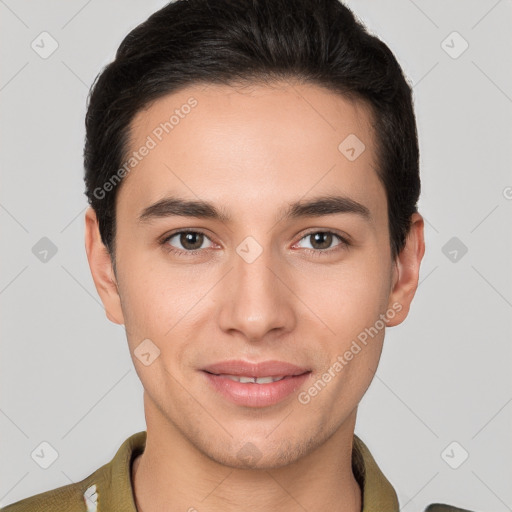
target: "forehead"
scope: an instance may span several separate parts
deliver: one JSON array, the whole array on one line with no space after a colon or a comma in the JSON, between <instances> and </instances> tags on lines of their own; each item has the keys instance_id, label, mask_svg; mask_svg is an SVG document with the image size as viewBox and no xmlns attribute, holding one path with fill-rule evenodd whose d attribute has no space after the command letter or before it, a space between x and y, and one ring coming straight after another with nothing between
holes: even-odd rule
<instances>
[{"instance_id":1,"label":"forehead","mask_svg":"<svg viewBox=\"0 0 512 512\"><path fill-rule=\"evenodd\" d=\"M376 173L375 141L370 110L366 104L311 84L276 83L272 85L255 84L235 87L223 85L197 84L160 98L136 115L131 125L131 135L128 158L134 151L139 153L137 162L127 175L120 194L133 206L144 207L170 193L222 203L243 208L256 207L261 211L265 205L280 204L323 192L349 194L354 199L369 205L378 216L386 195ZM141 151L144 146L151 149Z\"/></svg>"}]
</instances>

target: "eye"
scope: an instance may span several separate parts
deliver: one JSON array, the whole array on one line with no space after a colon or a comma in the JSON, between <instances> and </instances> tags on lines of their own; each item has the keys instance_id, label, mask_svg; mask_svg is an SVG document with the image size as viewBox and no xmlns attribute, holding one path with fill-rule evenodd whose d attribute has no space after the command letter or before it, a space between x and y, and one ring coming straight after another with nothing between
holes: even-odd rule
<instances>
[{"instance_id":1,"label":"eye","mask_svg":"<svg viewBox=\"0 0 512 512\"><path fill-rule=\"evenodd\" d=\"M169 251L181 255L193 255L199 253L204 249L209 248L203 244L208 240L211 241L208 236L200 231L184 230L172 233L164 238L160 243ZM297 246L304 240L311 240L310 247L305 247L307 251L316 256L333 253L350 246L350 242L342 236L331 231L314 231L305 235L295 246ZM336 238L339 241L333 247L333 242L336 242Z\"/></svg>"},{"instance_id":2,"label":"eye","mask_svg":"<svg viewBox=\"0 0 512 512\"><path fill-rule=\"evenodd\" d=\"M331 253L345 248L350 245L347 239L331 231L315 231L307 234L300 240L299 244L304 240L310 240L310 247L306 247L308 251L316 255L319 255L323 253ZM333 248L332 243L336 241L337 238L339 242Z\"/></svg>"},{"instance_id":3,"label":"eye","mask_svg":"<svg viewBox=\"0 0 512 512\"><path fill-rule=\"evenodd\" d=\"M166 246L166 248L172 252L181 253L194 254L205 248L203 245L206 240L210 240L204 233L197 231L179 231L168 236L162 240L161 244ZM175 239L174 243L178 243L182 247L176 247L171 241Z\"/></svg>"}]
</instances>

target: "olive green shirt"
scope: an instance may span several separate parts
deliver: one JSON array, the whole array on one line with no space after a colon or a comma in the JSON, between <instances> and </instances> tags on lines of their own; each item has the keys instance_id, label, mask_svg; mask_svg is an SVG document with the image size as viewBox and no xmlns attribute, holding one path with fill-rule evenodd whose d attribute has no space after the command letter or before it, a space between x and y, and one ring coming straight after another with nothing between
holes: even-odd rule
<instances>
[{"instance_id":1,"label":"olive green shirt","mask_svg":"<svg viewBox=\"0 0 512 512\"><path fill-rule=\"evenodd\" d=\"M111 461L101 467L83 480L26 498L2 508L0 512L137 512L131 480L131 468L133 460L144 451L147 432L142 431L132 435L124 441ZM362 490L362 512L399 512L399 504L395 491L381 471L364 442L354 434L354 447L352 457L353 472ZM445 505L435 504L429 506L424 512L465 512L461 509Z\"/></svg>"}]
</instances>

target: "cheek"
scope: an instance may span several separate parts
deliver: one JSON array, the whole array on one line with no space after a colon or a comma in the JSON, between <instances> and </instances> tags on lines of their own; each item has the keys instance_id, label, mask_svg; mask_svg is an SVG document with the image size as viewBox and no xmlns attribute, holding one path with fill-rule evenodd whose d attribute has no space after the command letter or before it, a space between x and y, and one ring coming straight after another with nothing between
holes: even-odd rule
<instances>
[{"instance_id":1,"label":"cheek","mask_svg":"<svg viewBox=\"0 0 512 512\"><path fill-rule=\"evenodd\" d=\"M185 315L199 300L201 296L201 289L207 285L203 278L197 275L191 267L162 264L161 255L141 251L124 258L119 267L123 308L128 314L128 320L156 336L161 337L169 331L177 320Z\"/></svg>"},{"instance_id":2,"label":"cheek","mask_svg":"<svg viewBox=\"0 0 512 512\"><path fill-rule=\"evenodd\" d=\"M298 292L308 299L321 319L325 321L339 337L345 339L356 334L362 329L374 323L381 313L385 311L388 302L391 279L391 273L387 262L382 258L374 257L371 253L366 255L361 254L360 256L354 257L336 267L332 267L300 281L300 288Z\"/></svg>"}]
</instances>

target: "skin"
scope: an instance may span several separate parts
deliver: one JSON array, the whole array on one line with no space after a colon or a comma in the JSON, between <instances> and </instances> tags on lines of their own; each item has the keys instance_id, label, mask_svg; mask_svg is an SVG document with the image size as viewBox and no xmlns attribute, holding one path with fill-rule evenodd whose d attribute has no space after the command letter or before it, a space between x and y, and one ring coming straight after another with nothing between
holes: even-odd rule
<instances>
[{"instance_id":1,"label":"skin","mask_svg":"<svg viewBox=\"0 0 512 512\"><path fill-rule=\"evenodd\" d=\"M397 325L405 319L417 287L420 263L424 253L423 218L414 213L406 246L394 261L391 257L385 191L376 173L375 140L370 114L365 105L313 85L278 83L237 87L196 85L166 96L137 114L132 124L132 150L140 147L154 128L193 96L199 104L125 177L117 197L116 270L100 238L95 211L86 210L86 250L94 282L110 321L125 325L134 366L143 385L147 435L146 449L133 465L132 478L137 508L145 512L161 510L237 511L241 510L290 512L302 507L309 511L331 510L355 512L361 510L361 493L351 469L351 452L358 405L371 382L382 351L384 328L306 405L299 403L296 395L316 382L359 335L397 303L402 307L385 326ZM211 363L233 358L255 361L277 359L313 369L308 382L285 400L271 407L255 408L234 405L211 389L199 370ZM352 213L279 221L279 211L288 203L332 192L349 197L370 209L370 221ZM143 209L167 195L211 201L233 216L231 222L175 216L140 223L137 218ZM157 242L172 230L195 228L206 233L195 246L177 236L166 243L184 251L201 246L201 254L177 256ZM349 161L337 147L351 132L364 142L366 149L355 161ZM250 264L238 255L235 248L250 235L261 245L262 254ZM142 340L150 338L161 354L147 367L133 353ZM253 464L244 463L236 454L250 441L262 454ZM351 239L351 246L342 245L336 236L322 244L309 235L329 231Z\"/></svg>"}]
</instances>

